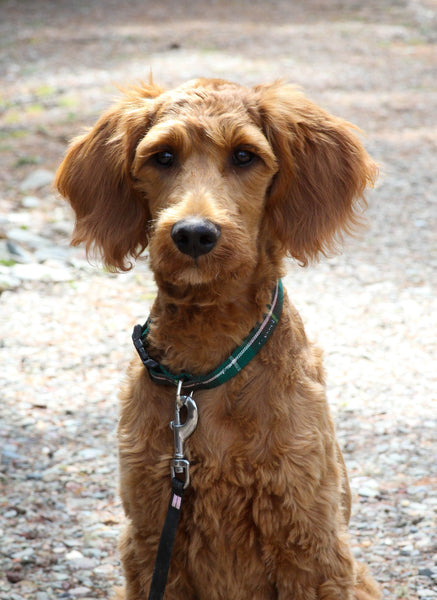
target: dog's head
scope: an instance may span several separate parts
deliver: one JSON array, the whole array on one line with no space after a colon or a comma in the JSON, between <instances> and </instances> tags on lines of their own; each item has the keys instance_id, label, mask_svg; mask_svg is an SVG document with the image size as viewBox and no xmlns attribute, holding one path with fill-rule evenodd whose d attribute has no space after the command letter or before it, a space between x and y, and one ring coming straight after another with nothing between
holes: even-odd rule
<instances>
[{"instance_id":1,"label":"dog's head","mask_svg":"<svg viewBox=\"0 0 437 600\"><path fill-rule=\"evenodd\" d=\"M252 272L260 261L269 257L276 261L288 252L303 264L333 249L342 233L350 231L359 221L359 203L367 184L371 184L376 176L376 168L348 123L330 115L309 101L293 87L279 83L248 88L220 80L196 80L167 92L152 84L130 89L120 103L107 112L88 133L74 141L57 173L56 185L77 213L73 244L85 242L88 250L94 246L101 254L108 267L124 270L131 268L130 258L136 258L149 245L151 265L159 283L175 286L186 286L243 277Z\"/></svg>"}]
</instances>

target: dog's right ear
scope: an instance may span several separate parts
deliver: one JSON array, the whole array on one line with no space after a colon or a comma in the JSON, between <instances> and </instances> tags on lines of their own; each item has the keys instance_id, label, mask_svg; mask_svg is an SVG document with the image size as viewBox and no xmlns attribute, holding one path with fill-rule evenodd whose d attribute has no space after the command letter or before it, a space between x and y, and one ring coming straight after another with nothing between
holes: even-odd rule
<instances>
[{"instance_id":1,"label":"dog's right ear","mask_svg":"<svg viewBox=\"0 0 437 600\"><path fill-rule=\"evenodd\" d=\"M150 218L146 200L133 188L130 168L137 145L148 129L153 112L153 100L164 91L152 83L127 90L125 98L102 116L90 131L74 140L56 174L55 185L60 193L69 201L76 214L76 221L72 241L73 246L84 242L88 253L92 248L100 252L106 267L117 270L128 270L133 267L130 258L137 258L148 244L147 231Z\"/></svg>"}]
</instances>

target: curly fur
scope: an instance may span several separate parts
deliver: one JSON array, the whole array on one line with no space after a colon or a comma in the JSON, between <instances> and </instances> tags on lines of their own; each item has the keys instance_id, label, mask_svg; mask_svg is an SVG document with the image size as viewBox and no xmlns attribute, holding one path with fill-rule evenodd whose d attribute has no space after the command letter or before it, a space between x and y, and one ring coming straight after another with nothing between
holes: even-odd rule
<instances>
[{"instance_id":1,"label":"curly fur","mask_svg":"<svg viewBox=\"0 0 437 600\"><path fill-rule=\"evenodd\" d=\"M73 243L97 249L108 267L125 271L147 246L158 290L151 312L150 353L171 371L202 374L215 368L239 345L263 314L287 253L303 265L335 249L343 233L350 233L359 224L364 190L376 178L376 168L348 123L326 113L289 85L278 83L247 88L221 80L200 79L166 92L152 83L133 88L84 135L75 140L58 171L56 185L77 212ZM353 560L346 535L351 501L346 471L325 397L324 373L320 351L307 340L300 317L285 294L283 314L271 338L256 357L238 375L218 388L195 392L200 421L186 448L192 467L192 486L187 490L165 596L166 600L269 600L373 600L380 597L377 587L364 568ZM119 438L121 498L129 523L119 545L126 578L126 600L147 598L158 542L169 498L169 462L174 448L169 423L173 417L174 389L154 384L137 358L131 364L122 394ZM172 226L189 215L207 219L220 227L221 235L214 249L194 259L178 249L171 237ZM237 149L250 152L253 160L244 167L232 159ZM155 160L163 151L171 152L174 162L166 167Z\"/></svg>"}]
</instances>

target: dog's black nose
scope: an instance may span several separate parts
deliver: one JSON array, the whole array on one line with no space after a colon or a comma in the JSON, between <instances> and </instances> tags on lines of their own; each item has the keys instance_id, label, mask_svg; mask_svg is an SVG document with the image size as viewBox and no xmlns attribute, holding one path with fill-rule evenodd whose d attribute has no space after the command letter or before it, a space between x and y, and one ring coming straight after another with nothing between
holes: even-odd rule
<instances>
[{"instance_id":1,"label":"dog's black nose","mask_svg":"<svg viewBox=\"0 0 437 600\"><path fill-rule=\"evenodd\" d=\"M172 227L171 236L177 248L183 253L195 258L208 253L214 248L220 236L220 227L207 219L196 217L188 217L179 221Z\"/></svg>"}]
</instances>

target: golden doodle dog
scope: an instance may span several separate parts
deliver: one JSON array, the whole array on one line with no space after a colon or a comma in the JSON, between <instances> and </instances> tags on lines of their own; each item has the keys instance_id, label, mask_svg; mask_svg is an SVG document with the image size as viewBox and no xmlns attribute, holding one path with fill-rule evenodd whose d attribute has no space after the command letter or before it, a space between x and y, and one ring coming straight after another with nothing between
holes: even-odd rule
<instances>
[{"instance_id":1,"label":"golden doodle dog","mask_svg":"<svg viewBox=\"0 0 437 600\"><path fill-rule=\"evenodd\" d=\"M175 479L186 487L182 509L173 500L181 501L183 492L172 496L173 508L181 514L164 599L169 600L365 600L379 598L378 588L364 567L354 562L348 542L347 528L350 514L350 493L345 469L325 395L325 379L320 351L307 340L301 319L280 284L287 253L303 265L334 250L343 233L350 233L359 224L364 190L375 180L378 170L348 123L323 111L290 85L276 83L249 88L221 80L197 79L168 92L151 82L127 90L122 100L102 116L89 132L74 140L57 174L56 184L61 194L69 200L77 216L72 244L86 243L87 250L97 250L109 268L126 271L146 247L158 290L147 325L135 334L140 357L133 359L122 394L119 439L121 496L128 521L120 546L126 580L125 599L138 600L148 598L157 550L171 495L170 465ZM175 448L177 433L190 424L193 430L183 438L179 454ZM177 423L175 402L182 420Z\"/></svg>"}]
</instances>

